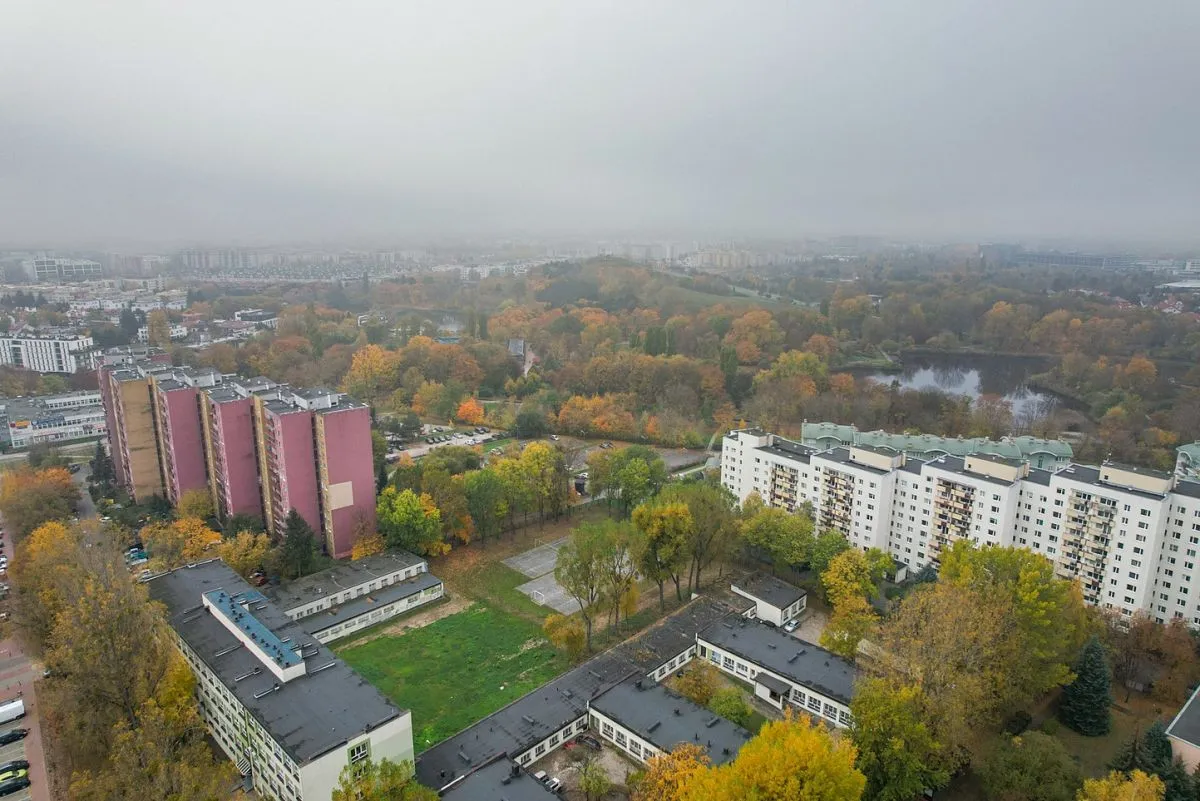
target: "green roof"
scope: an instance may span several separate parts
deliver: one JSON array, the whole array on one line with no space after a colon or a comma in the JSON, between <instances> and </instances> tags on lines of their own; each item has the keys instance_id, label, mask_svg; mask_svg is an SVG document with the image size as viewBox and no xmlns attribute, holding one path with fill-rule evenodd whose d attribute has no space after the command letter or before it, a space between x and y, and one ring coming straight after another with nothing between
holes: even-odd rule
<instances>
[{"instance_id":1,"label":"green roof","mask_svg":"<svg viewBox=\"0 0 1200 801\"><path fill-rule=\"evenodd\" d=\"M977 453L997 456L1009 459L1026 460L1037 453L1049 453L1059 460L1067 461L1073 458L1073 449L1068 442L1025 436L995 440L984 438L959 438L943 437L927 434L895 434L883 431L860 432L853 426L823 422L803 424L802 440L807 444L833 438L842 444L880 448L903 452L911 456L937 453L961 457ZM1200 444L1196 444L1196 456L1200 459Z\"/></svg>"}]
</instances>

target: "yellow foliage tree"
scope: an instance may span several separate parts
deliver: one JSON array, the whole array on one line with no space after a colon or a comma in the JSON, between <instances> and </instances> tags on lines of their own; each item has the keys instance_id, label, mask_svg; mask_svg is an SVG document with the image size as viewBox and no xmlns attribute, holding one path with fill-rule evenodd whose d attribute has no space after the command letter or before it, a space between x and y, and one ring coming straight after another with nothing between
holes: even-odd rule
<instances>
[{"instance_id":1,"label":"yellow foliage tree","mask_svg":"<svg viewBox=\"0 0 1200 801\"><path fill-rule=\"evenodd\" d=\"M866 782L865 776L855 768L856 748L845 738L834 738L826 731L790 714L786 720L768 722L755 737L746 743L732 762L692 773L684 782L678 801L742 801L749 798L758 801L856 801L861 798Z\"/></svg>"},{"instance_id":2,"label":"yellow foliage tree","mask_svg":"<svg viewBox=\"0 0 1200 801\"><path fill-rule=\"evenodd\" d=\"M358 560L382 553L385 549L385 544L381 535L375 530L367 530L360 533L352 546L351 559Z\"/></svg>"},{"instance_id":3,"label":"yellow foliage tree","mask_svg":"<svg viewBox=\"0 0 1200 801\"><path fill-rule=\"evenodd\" d=\"M202 520L195 518L183 518L170 523L153 523L142 528L140 536L149 553L154 569L164 570L199 561L212 556L211 550L221 543L221 535L209 528Z\"/></svg>"},{"instance_id":4,"label":"yellow foliage tree","mask_svg":"<svg viewBox=\"0 0 1200 801\"><path fill-rule=\"evenodd\" d=\"M855 549L849 549L843 551L834 557L820 577L827 599L835 609L854 598L863 599L871 596L875 589L867 561L862 552Z\"/></svg>"},{"instance_id":5,"label":"yellow foliage tree","mask_svg":"<svg viewBox=\"0 0 1200 801\"><path fill-rule=\"evenodd\" d=\"M859 644L874 628L878 619L869 603L859 595L851 595L842 599L835 607L828 624L822 632L819 643L830 651L852 661L856 656Z\"/></svg>"},{"instance_id":6,"label":"yellow foliage tree","mask_svg":"<svg viewBox=\"0 0 1200 801\"><path fill-rule=\"evenodd\" d=\"M0 486L0 512L4 518L6 530L15 537L23 537L47 521L68 519L74 512L79 496L79 491L67 470L59 467L37 470L20 468L6 472Z\"/></svg>"},{"instance_id":7,"label":"yellow foliage tree","mask_svg":"<svg viewBox=\"0 0 1200 801\"><path fill-rule=\"evenodd\" d=\"M694 775L708 769L709 759L703 747L690 743L683 743L670 752L653 756L648 760L646 771L635 783L633 794L634 801L680 801L685 787Z\"/></svg>"},{"instance_id":8,"label":"yellow foliage tree","mask_svg":"<svg viewBox=\"0 0 1200 801\"><path fill-rule=\"evenodd\" d=\"M577 618L565 616L561 614L552 614L545 619L543 626L543 630L552 644L565 651L572 660L578 659L584 652L586 641L584 626Z\"/></svg>"},{"instance_id":9,"label":"yellow foliage tree","mask_svg":"<svg viewBox=\"0 0 1200 801\"><path fill-rule=\"evenodd\" d=\"M218 556L231 568L244 578L248 577L263 565L271 546L267 535L244 531L238 533L235 537L222 541L217 547Z\"/></svg>"},{"instance_id":10,"label":"yellow foliage tree","mask_svg":"<svg viewBox=\"0 0 1200 801\"><path fill-rule=\"evenodd\" d=\"M179 518L195 518L201 520L206 520L212 517L214 513L211 493L205 490L195 489L184 492L180 497L176 510Z\"/></svg>"},{"instance_id":11,"label":"yellow foliage tree","mask_svg":"<svg viewBox=\"0 0 1200 801\"><path fill-rule=\"evenodd\" d=\"M376 345L368 345L356 351L352 359L350 368L343 380L342 386L343 390L365 401L376 402L395 390L399 383L397 354Z\"/></svg>"},{"instance_id":12,"label":"yellow foliage tree","mask_svg":"<svg viewBox=\"0 0 1200 801\"><path fill-rule=\"evenodd\" d=\"M83 573L77 561L79 545L79 529L56 522L49 522L38 527L24 540L18 544L16 556L11 567L11 575L20 592L17 600L19 616L31 639L38 647L45 643L57 616L62 610L66 600L83 579Z\"/></svg>"},{"instance_id":13,"label":"yellow foliage tree","mask_svg":"<svg viewBox=\"0 0 1200 801\"><path fill-rule=\"evenodd\" d=\"M1161 801L1165 793L1165 784L1156 776L1147 774L1141 771L1136 770L1128 775L1115 771L1103 778L1086 780L1076 796L1077 801Z\"/></svg>"}]
</instances>

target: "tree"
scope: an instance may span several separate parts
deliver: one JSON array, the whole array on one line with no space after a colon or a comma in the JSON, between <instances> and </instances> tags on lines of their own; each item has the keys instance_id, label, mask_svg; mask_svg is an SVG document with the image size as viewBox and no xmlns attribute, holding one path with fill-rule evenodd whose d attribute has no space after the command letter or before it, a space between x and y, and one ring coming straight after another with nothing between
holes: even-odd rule
<instances>
[{"instance_id":1,"label":"tree","mask_svg":"<svg viewBox=\"0 0 1200 801\"><path fill-rule=\"evenodd\" d=\"M79 552L84 546L82 529L78 526L67 526L55 520L39 526L17 545L16 554L10 569L13 580L20 591L16 598L17 616L29 641L38 651L44 647L57 617L83 580L84 574L79 561Z\"/></svg>"},{"instance_id":2,"label":"tree","mask_svg":"<svg viewBox=\"0 0 1200 801\"><path fill-rule=\"evenodd\" d=\"M826 598L835 609L852 599L866 600L871 598L876 592L876 584L864 553L853 549L847 549L831 559L825 571L820 574L820 579Z\"/></svg>"},{"instance_id":3,"label":"tree","mask_svg":"<svg viewBox=\"0 0 1200 801\"><path fill-rule=\"evenodd\" d=\"M743 504L746 516L741 525L741 535L745 544L767 554L771 559L774 566L791 567L809 560L814 545L812 519L805 513L790 514L779 508Z\"/></svg>"},{"instance_id":4,"label":"tree","mask_svg":"<svg viewBox=\"0 0 1200 801\"><path fill-rule=\"evenodd\" d=\"M147 314L148 343L152 346L164 349L170 347L171 339L170 325L165 311L161 309L155 309Z\"/></svg>"},{"instance_id":5,"label":"tree","mask_svg":"<svg viewBox=\"0 0 1200 801\"><path fill-rule=\"evenodd\" d=\"M1165 789L1161 780L1155 776L1148 775L1140 771L1136 771L1129 776L1114 772L1101 779L1089 779L1084 781L1083 786L1076 797L1076 801L1162 801Z\"/></svg>"},{"instance_id":6,"label":"tree","mask_svg":"<svg viewBox=\"0 0 1200 801\"><path fill-rule=\"evenodd\" d=\"M513 435L522 439L537 439L546 435L549 430L544 414L532 409L522 409L516 416L513 428Z\"/></svg>"},{"instance_id":7,"label":"tree","mask_svg":"<svg viewBox=\"0 0 1200 801\"><path fill-rule=\"evenodd\" d=\"M559 614L552 614L547 617L543 624L543 630L550 642L556 647L565 651L571 660L577 660L583 655L586 645L584 626L578 619Z\"/></svg>"},{"instance_id":8,"label":"tree","mask_svg":"<svg viewBox=\"0 0 1200 801\"><path fill-rule=\"evenodd\" d=\"M821 633L820 644L828 650L848 660L856 659L859 644L875 627L878 621L877 616L868 602L859 595L852 595L844 598L836 605L827 625Z\"/></svg>"},{"instance_id":9,"label":"tree","mask_svg":"<svg viewBox=\"0 0 1200 801\"><path fill-rule=\"evenodd\" d=\"M708 706L716 693L720 682L719 674L716 668L706 660L696 659L690 663L677 680L676 689L684 696L700 706Z\"/></svg>"},{"instance_id":10,"label":"tree","mask_svg":"<svg viewBox=\"0 0 1200 801\"><path fill-rule=\"evenodd\" d=\"M104 446L103 442L98 441L95 452L90 462L92 481L103 488L109 488L116 480L115 467Z\"/></svg>"},{"instance_id":11,"label":"tree","mask_svg":"<svg viewBox=\"0 0 1200 801\"><path fill-rule=\"evenodd\" d=\"M741 801L746 798L761 801L790 801L795 798L810 801L857 801L863 794L866 778L854 766L857 750L846 738L835 739L823 729L790 715L787 719L765 723L758 735L743 745L736 758L726 765L699 770L686 777L680 801Z\"/></svg>"},{"instance_id":12,"label":"tree","mask_svg":"<svg viewBox=\"0 0 1200 801\"><path fill-rule=\"evenodd\" d=\"M598 801L611 790L612 784L603 765L594 758L589 756L585 761L580 769L579 778L579 789L584 795L586 801Z\"/></svg>"},{"instance_id":13,"label":"tree","mask_svg":"<svg viewBox=\"0 0 1200 801\"><path fill-rule=\"evenodd\" d=\"M673 579L678 593L679 587L679 570L687 561L687 544L694 524L687 506L680 502L660 505L646 504L633 510L633 522L644 538L638 562L642 574L656 583L659 590L661 611L665 611L664 584L669 579Z\"/></svg>"},{"instance_id":14,"label":"tree","mask_svg":"<svg viewBox=\"0 0 1200 801\"><path fill-rule=\"evenodd\" d=\"M434 790L424 787L416 781L413 764L409 761L393 762L385 758L377 762L368 757L366 760L344 767L339 777L339 782L332 795L332 801L437 801L438 795Z\"/></svg>"},{"instance_id":15,"label":"tree","mask_svg":"<svg viewBox=\"0 0 1200 801\"><path fill-rule=\"evenodd\" d=\"M293 507L286 518L284 538L280 550L280 558L283 569L289 578L296 578L312 572L316 557L317 544L314 531L307 521Z\"/></svg>"},{"instance_id":16,"label":"tree","mask_svg":"<svg viewBox=\"0 0 1200 801\"><path fill-rule=\"evenodd\" d=\"M439 513L444 537L448 540L456 539L465 544L469 542L474 532L473 523L469 510L462 477L452 475L440 467L427 462L422 472L421 489L423 494L431 498Z\"/></svg>"},{"instance_id":17,"label":"tree","mask_svg":"<svg viewBox=\"0 0 1200 801\"><path fill-rule=\"evenodd\" d=\"M1092 637L1085 646L1075 666L1075 680L1063 688L1058 713L1059 719L1070 728L1086 736L1103 736L1111 730L1111 676L1104 649L1097 637Z\"/></svg>"},{"instance_id":18,"label":"tree","mask_svg":"<svg viewBox=\"0 0 1200 801\"><path fill-rule=\"evenodd\" d=\"M473 522L475 532L485 541L499 534L509 509L504 483L493 469L483 469L471 471L465 474L463 480L467 510Z\"/></svg>"},{"instance_id":19,"label":"tree","mask_svg":"<svg viewBox=\"0 0 1200 801\"><path fill-rule=\"evenodd\" d=\"M231 568L245 579L253 573L264 566L271 546L268 536L243 530L233 537L222 541L217 547L218 556Z\"/></svg>"},{"instance_id":20,"label":"tree","mask_svg":"<svg viewBox=\"0 0 1200 801\"><path fill-rule=\"evenodd\" d=\"M824 574L834 557L851 547L843 534L834 530L827 530L816 538L811 550L809 565L814 574L820 576Z\"/></svg>"},{"instance_id":21,"label":"tree","mask_svg":"<svg viewBox=\"0 0 1200 801\"><path fill-rule=\"evenodd\" d=\"M388 546L402 548L427 556L436 556L449 552L449 546L443 539L440 513L430 497L423 494L419 496L411 490L397 491L395 487L387 487L379 497L377 504L377 522L378 528Z\"/></svg>"},{"instance_id":22,"label":"tree","mask_svg":"<svg viewBox=\"0 0 1200 801\"><path fill-rule=\"evenodd\" d=\"M570 497L569 475L564 455L562 451L543 442L533 442L524 448L519 458L520 467L528 483L532 501L539 511L539 519L543 520L548 516L558 516L565 507Z\"/></svg>"},{"instance_id":23,"label":"tree","mask_svg":"<svg viewBox=\"0 0 1200 801\"><path fill-rule=\"evenodd\" d=\"M675 747L672 751L658 754L647 760L647 769L635 783L633 796L636 801L680 801L686 785L693 776L708 769L710 761L704 747L690 743L684 743Z\"/></svg>"},{"instance_id":24,"label":"tree","mask_svg":"<svg viewBox=\"0 0 1200 801\"><path fill-rule=\"evenodd\" d=\"M211 493L205 490L195 489L184 492L177 503L177 513L180 518L195 518L203 521L213 517L214 511Z\"/></svg>"},{"instance_id":25,"label":"tree","mask_svg":"<svg viewBox=\"0 0 1200 801\"><path fill-rule=\"evenodd\" d=\"M1020 736L1003 739L988 756L981 767L980 775L985 797L991 801L1072 801L1082 782L1079 768L1060 740L1045 733L1033 731Z\"/></svg>"},{"instance_id":26,"label":"tree","mask_svg":"<svg viewBox=\"0 0 1200 801\"><path fill-rule=\"evenodd\" d=\"M399 379L397 354L378 345L366 345L355 352L349 370L343 380L342 390L368 403L378 403L397 387Z\"/></svg>"},{"instance_id":27,"label":"tree","mask_svg":"<svg viewBox=\"0 0 1200 801\"><path fill-rule=\"evenodd\" d=\"M596 607L604 588L604 561L606 552L612 547L611 539L608 531L604 526L591 523L583 523L573 531L567 543L559 549L554 572L555 580L580 605L580 614L584 624L586 649L590 652L592 647L592 631Z\"/></svg>"},{"instance_id":28,"label":"tree","mask_svg":"<svg viewBox=\"0 0 1200 801\"><path fill-rule=\"evenodd\" d=\"M1165 789L1164 796L1165 801L1194 801L1196 783L1180 759L1174 757L1172 746L1166 731L1166 727L1161 720L1156 720L1144 733L1137 731L1123 745L1121 750L1108 766L1113 770L1127 775L1139 771L1155 776L1162 780Z\"/></svg>"},{"instance_id":29,"label":"tree","mask_svg":"<svg viewBox=\"0 0 1200 801\"><path fill-rule=\"evenodd\" d=\"M601 599L610 612L610 621L619 624L621 615L633 595L633 605L636 609L636 584L637 574L636 557L642 550L641 533L629 523L606 520L595 524L603 530L607 545L601 555L600 565L602 590Z\"/></svg>"},{"instance_id":30,"label":"tree","mask_svg":"<svg viewBox=\"0 0 1200 801\"><path fill-rule=\"evenodd\" d=\"M119 326L125 336L126 343L132 341L137 337L141 324L137 316L132 309L127 307L122 310L119 317Z\"/></svg>"},{"instance_id":31,"label":"tree","mask_svg":"<svg viewBox=\"0 0 1200 801\"><path fill-rule=\"evenodd\" d=\"M351 560L358 560L383 553L386 547L383 538L378 531L363 525L357 533L351 552Z\"/></svg>"},{"instance_id":32,"label":"tree","mask_svg":"<svg viewBox=\"0 0 1200 801\"><path fill-rule=\"evenodd\" d=\"M941 581L974 589L988 602L1008 608L1019 644L1010 667L1016 704L1021 704L1069 681L1071 677L1070 664L1083 644L1089 624L1086 610L1078 584L1056 577L1053 565L1048 559L1025 548L989 546L974 548L968 541L959 540L943 556L939 576Z\"/></svg>"},{"instance_id":33,"label":"tree","mask_svg":"<svg viewBox=\"0 0 1200 801\"><path fill-rule=\"evenodd\" d=\"M461 402L456 410L455 417L458 421L470 425L479 425L484 419L485 411L483 406L475 397L468 397Z\"/></svg>"},{"instance_id":34,"label":"tree","mask_svg":"<svg viewBox=\"0 0 1200 801\"><path fill-rule=\"evenodd\" d=\"M221 535L207 526L202 520L192 517L185 517L169 523L152 523L142 528L139 535L148 553L151 563L156 570L167 570L208 558L221 542Z\"/></svg>"},{"instance_id":35,"label":"tree","mask_svg":"<svg viewBox=\"0 0 1200 801\"><path fill-rule=\"evenodd\" d=\"M858 685L851 705L852 719L851 738L858 750L856 765L867 779L865 797L880 801L907 801L918 796L926 788L937 789L949 781L949 772L939 766L944 746L935 739L923 720L925 700L920 690L912 685L894 684L878 678L869 678Z\"/></svg>"},{"instance_id":36,"label":"tree","mask_svg":"<svg viewBox=\"0 0 1200 801\"><path fill-rule=\"evenodd\" d=\"M55 520L66 520L73 515L80 496L69 472L61 467L33 470L26 467L19 467L5 473L0 486L0 512L3 516L6 529L16 538L22 538L44 523Z\"/></svg>"},{"instance_id":37,"label":"tree","mask_svg":"<svg viewBox=\"0 0 1200 801\"><path fill-rule=\"evenodd\" d=\"M745 726L753 713L741 690L735 687L728 687L717 690L708 703L709 710L740 726Z\"/></svg>"},{"instance_id":38,"label":"tree","mask_svg":"<svg viewBox=\"0 0 1200 801\"><path fill-rule=\"evenodd\" d=\"M59 452L48 443L40 442L29 447L26 456L26 462L32 469L39 469L53 467L67 467L68 461Z\"/></svg>"},{"instance_id":39,"label":"tree","mask_svg":"<svg viewBox=\"0 0 1200 801\"><path fill-rule=\"evenodd\" d=\"M659 494L659 499L665 502L681 501L687 505L695 524L686 547L691 560L687 587L689 591L700 587L701 571L727 550L738 532L735 510L736 500L732 493L716 481L667 484Z\"/></svg>"}]
</instances>

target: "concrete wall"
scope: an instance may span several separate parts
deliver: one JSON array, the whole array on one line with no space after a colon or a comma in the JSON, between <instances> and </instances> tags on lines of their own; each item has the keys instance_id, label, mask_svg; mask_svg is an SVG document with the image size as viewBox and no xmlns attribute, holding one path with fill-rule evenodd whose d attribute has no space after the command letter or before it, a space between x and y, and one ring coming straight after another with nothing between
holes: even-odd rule
<instances>
[{"instance_id":1,"label":"concrete wall","mask_svg":"<svg viewBox=\"0 0 1200 801\"><path fill-rule=\"evenodd\" d=\"M278 466L281 483L281 492L274 511L276 531L282 532L286 524L286 519L291 510L295 509L309 524L315 532L321 532L323 528L319 505L312 413L298 411L274 416L269 410L266 415L274 417L277 428L276 441L280 461Z\"/></svg>"},{"instance_id":2,"label":"concrete wall","mask_svg":"<svg viewBox=\"0 0 1200 801\"><path fill-rule=\"evenodd\" d=\"M330 554L337 558L349 557L354 542L355 532L360 523L370 531L374 530L376 521L375 484L370 427L370 414L367 406L323 412L316 415L317 437L326 546Z\"/></svg>"},{"instance_id":3,"label":"concrete wall","mask_svg":"<svg viewBox=\"0 0 1200 801\"><path fill-rule=\"evenodd\" d=\"M248 398L211 405L213 415L220 437L214 436L214 459L219 459L224 476L224 488L217 493L224 496L227 507L220 510L225 517L241 514L261 517L263 513L255 442L252 401Z\"/></svg>"},{"instance_id":4,"label":"concrete wall","mask_svg":"<svg viewBox=\"0 0 1200 801\"><path fill-rule=\"evenodd\" d=\"M162 422L164 443L167 447L173 468L173 475L168 475L168 498L174 503L178 503L180 497L189 490L207 490L207 473L199 403L199 390L189 387L159 393L162 398L161 409L165 412Z\"/></svg>"},{"instance_id":5,"label":"concrete wall","mask_svg":"<svg viewBox=\"0 0 1200 801\"><path fill-rule=\"evenodd\" d=\"M385 758L395 762L412 761L414 757L411 713L405 710L395 719L367 734L349 741L343 747L333 750L301 767L300 774L303 801L324 801L331 798L339 780L340 773L349 763L349 754L352 748L364 742L368 743L368 752L371 759L377 762Z\"/></svg>"}]
</instances>

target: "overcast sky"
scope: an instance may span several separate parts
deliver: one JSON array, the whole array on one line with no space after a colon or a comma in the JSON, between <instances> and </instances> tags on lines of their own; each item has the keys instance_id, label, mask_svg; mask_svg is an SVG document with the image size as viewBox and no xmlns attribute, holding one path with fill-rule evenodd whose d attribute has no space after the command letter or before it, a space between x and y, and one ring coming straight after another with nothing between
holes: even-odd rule
<instances>
[{"instance_id":1,"label":"overcast sky","mask_svg":"<svg viewBox=\"0 0 1200 801\"><path fill-rule=\"evenodd\" d=\"M601 234L615 232L775 235L878 234L911 238L1098 237L1200 241L1200 10L1197 0L829 0L662 0L229 0L176 1L0 0L0 244L61 245L127 240L206 243L386 239L448 233Z\"/></svg>"}]
</instances>

